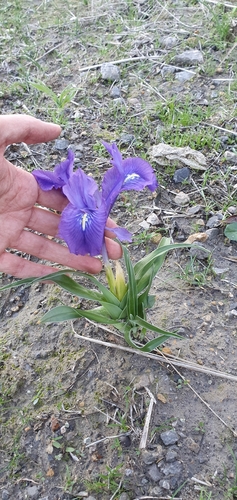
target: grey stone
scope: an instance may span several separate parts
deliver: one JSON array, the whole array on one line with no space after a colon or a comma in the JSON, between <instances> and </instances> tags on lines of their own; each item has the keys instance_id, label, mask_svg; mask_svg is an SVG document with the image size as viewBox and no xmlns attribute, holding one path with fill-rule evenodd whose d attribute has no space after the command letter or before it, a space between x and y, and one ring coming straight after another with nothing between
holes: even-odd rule
<instances>
[{"instance_id":1,"label":"grey stone","mask_svg":"<svg viewBox=\"0 0 237 500\"><path fill-rule=\"evenodd\" d=\"M165 476L175 476L179 477L182 472L182 466L180 462L176 461L165 465L162 469L162 473L163 472Z\"/></svg>"},{"instance_id":2,"label":"grey stone","mask_svg":"<svg viewBox=\"0 0 237 500\"><path fill-rule=\"evenodd\" d=\"M211 240L216 239L219 233L219 229L215 227L213 228L209 229L208 228L205 232L209 240Z\"/></svg>"},{"instance_id":3,"label":"grey stone","mask_svg":"<svg viewBox=\"0 0 237 500\"><path fill-rule=\"evenodd\" d=\"M8 492L9 491L4 489L2 492L2 500L9 500L10 498L10 493Z\"/></svg>"},{"instance_id":4,"label":"grey stone","mask_svg":"<svg viewBox=\"0 0 237 500\"><path fill-rule=\"evenodd\" d=\"M122 135L121 133L120 139L120 143L123 145L129 145L135 140L135 136L132 134L127 133L123 133Z\"/></svg>"},{"instance_id":5,"label":"grey stone","mask_svg":"<svg viewBox=\"0 0 237 500\"><path fill-rule=\"evenodd\" d=\"M188 214L186 215L193 215L199 212L202 208L202 206L200 205L196 205L188 208L186 213Z\"/></svg>"},{"instance_id":6,"label":"grey stone","mask_svg":"<svg viewBox=\"0 0 237 500\"><path fill-rule=\"evenodd\" d=\"M146 220L147 220L148 223L152 225L157 225L161 222L158 217L155 213L151 213Z\"/></svg>"},{"instance_id":7,"label":"grey stone","mask_svg":"<svg viewBox=\"0 0 237 500\"><path fill-rule=\"evenodd\" d=\"M213 271L215 275L221 275L229 271L229 268L228 267L224 268L213 267Z\"/></svg>"},{"instance_id":8,"label":"grey stone","mask_svg":"<svg viewBox=\"0 0 237 500\"><path fill-rule=\"evenodd\" d=\"M192 257L195 257L200 260L204 260L208 258L210 255L210 251L203 246L204 245L200 246L200 243L196 242L194 242L191 247L189 252Z\"/></svg>"},{"instance_id":9,"label":"grey stone","mask_svg":"<svg viewBox=\"0 0 237 500\"><path fill-rule=\"evenodd\" d=\"M65 139L57 139L55 142L54 147L55 149L60 150L65 150L67 149L69 145L69 141Z\"/></svg>"},{"instance_id":10,"label":"grey stone","mask_svg":"<svg viewBox=\"0 0 237 500\"><path fill-rule=\"evenodd\" d=\"M38 487L34 485L32 486L30 486L26 488L26 493L28 497L34 500L37 500L38 498L39 490L38 492Z\"/></svg>"},{"instance_id":11,"label":"grey stone","mask_svg":"<svg viewBox=\"0 0 237 500\"><path fill-rule=\"evenodd\" d=\"M187 205L190 201L189 195L181 191L175 196L174 201L176 205L181 206Z\"/></svg>"},{"instance_id":12,"label":"grey stone","mask_svg":"<svg viewBox=\"0 0 237 500\"><path fill-rule=\"evenodd\" d=\"M152 464L163 457L164 454L163 449L161 445L157 445L157 446L156 450L152 451L144 450L142 454L142 457L143 461L146 465L150 465Z\"/></svg>"},{"instance_id":13,"label":"grey stone","mask_svg":"<svg viewBox=\"0 0 237 500\"><path fill-rule=\"evenodd\" d=\"M224 157L228 162L232 163L237 164L237 154L233 152L227 150L224 154Z\"/></svg>"},{"instance_id":14,"label":"grey stone","mask_svg":"<svg viewBox=\"0 0 237 500\"><path fill-rule=\"evenodd\" d=\"M132 475L133 475L133 470L129 468L125 469L125 476L128 477Z\"/></svg>"},{"instance_id":15,"label":"grey stone","mask_svg":"<svg viewBox=\"0 0 237 500\"><path fill-rule=\"evenodd\" d=\"M188 50L183 52L175 57L175 62L176 64L185 65L195 65L202 64L204 61L202 53L198 50L196 49L192 49L194 50Z\"/></svg>"},{"instance_id":16,"label":"grey stone","mask_svg":"<svg viewBox=\"0 0 237 500\"><path fill-rule=\"evenodd\" d=\"M90 495L87 499L88 500L96 500L96 498Z\"/></svg>"},{"instance_id":17,"label":"grey stone","mask_svg":"<svg viewBox=\"0 0 237 500\"><path fill-rule=\"evenodd\" d=\"M179 437L176 431L174 430L167 430L169 431L165 431L160 434L160 437L162 441L166 446L174 444L179 440Z\"/></svg>"},{"instance_id":18,"label":"grey stone","mask_svg":"<svg viewBox=\"0 0 237 500\"><path fill-rule=\"evenodd\" d=\"M206 227L209 228L215 228L219 226L220 225L220 221L223 219L223 215L220 213L214 215L207 220Z\"/></svg>"},{"instance_id":19,"label":"grey stone","mask_svg":"<svg viewBox=\"0 0 237 500\"><path fill-rule=\"evenodd\" d=\"M236 215L237 213L237 206L229 206L228 208L228 212L232 215Z\"/></svg>"},{"instance_id":20,"label":"grey stone","mask_svg":"<svg viewBox=\"0 0 237 500\"><path fill-rule=\"evenodd\" d=\"M159 484L163 489L170 490L170 484L168 480L166 479L162 479L159 483Z\"/></svg>"},{"instance_id":21,"label":"grey stone","mask_svg":"<svg viewBox=\"0 0 237 500\"><path fill-rule=\"evenodd\" d=\"M191 173L190 169L187 167L182 167L184 168L177 169L174 174L173 179L174 182L176 183L180 183L189 178Z\"/></svg>"},{"instance_id":22,"label":"grey stone","mask_svg":"<svg viewBox=\"0 0 237 500\"><path fill-rule=\"evenodd\" d=\"M152 488L151 493L150 491L151 495L161 496L162 492L162 488L158 487L160 486L154 486L156 487Z\"/></svg>"},{"instance_id":23,"label":"grey stone","mask_svg":"<svg viewBox=\"0 0 237 500\"><path fill-rule=\"evenodd\" d=\"M129 500L129 495L128 497L127 492L126 494L125 492L121 494L119 498L119 500Z\"/></svg>"},{"instance_id":24,"label":"grey stone","mask_svg":"<svg viewBox=\"0 0 237 500\"><path fill-rule=\"evenodd\" d=\"M171 462L175 461L175 458L176 460L178 454L175 450L171 449L169 449L167 453L165 458L166 460L166 462Z\"/></svg>"},{"instance_id":25,"label":"grey stone","mask_svg":"<svg viewBox=\"0 0 237 500\"><path fill-rule=\"evenodd\" d=\"M168 74L172 74L175 73L176 70L175 67L168 65L166 65L161 68L161 73L162 77L163 77Z\"/></svg>"},{"instance_id":26,"label":"grey stone","mask_svg":"<svg viewBox=\"0 0 237 500\"><path fill-rule=\"evenodd\" d=\"M185 83L187 81L191 80L195 75L196 74L189 72L191 71L180 71L176 73L175 78L177 80L181 82L181 83Z\"/></svg>"},{"instance_id":27,"label":"grey stone","mask_svg":"<svg viewBox=\"0 0 237 500\"><path fill-rule=\"evenodd\" d=\"M110 81L118 81L120 78L120 72L119 67L111 63L103 63L101 66L101 75L102 79Z\"/></svg>"},{"instance_id":28,"label":"grey stone","mask_svg":"<svg viewBox=\"0 0 237 500\"><path fill-rule=\"evenodd\" d=\"M153 481L156 482L160 480L162 476L162 475L159 470L156 464L154 464L149 468L148 473L148 474Z\"/></svg>"},{"instance_id":29,"label":"grey stone","mask_svg":"<svg viewBox=\"0 0 237 500\"><path fill-rule=\"evenodd\" d=\"M120 87L114 86L113 86L110 92L110 96L114 99L121 97L121 92L119 88Z\"/></svg>"},{"instance_id":30,"label":"grey stone","mask_svg":"<svg viewBox=\"0 0 237 500\"><path fill-rule=\"evenodd\" d=\"M40 497L39 500L49 500L49 497L47 496L43 497Z\"/></svg>"},{"instance_id":31,"label":"grey stone","mask_svg":"<svg viewBox=\"0 0 237 500\"><path fill-rule=\"evenodd\" d=\"M173 47L177 45L179 41L177 37L175 36L170 35L165 37L161 40L161 47L168 49Z\"/></svg>"}]
</instances>

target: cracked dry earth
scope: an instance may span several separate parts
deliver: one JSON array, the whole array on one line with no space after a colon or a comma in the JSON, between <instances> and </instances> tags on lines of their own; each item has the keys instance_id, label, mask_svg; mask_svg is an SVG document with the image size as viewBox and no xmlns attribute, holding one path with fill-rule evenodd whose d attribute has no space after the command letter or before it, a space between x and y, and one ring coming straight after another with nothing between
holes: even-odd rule
<instances>
[{"instance_id":1,"label":"cracked dry earth","mask_svg":"<svg viewBox=\"0 0 237 500\"><path fill-rule=\"evenodd\" d=\"M63 131L60 142L30 147L30 153L21 145L13 145L6 150L6 158L25 169L35 168L34 160L50 169L65 156L68 144L76 151L76 163L99 179L110 163L99 145L101 139L117 141L125 155L144 155L151 160L160 182L160 189L154 196L147 192L121 196L113 210L114 219L134 233L134 242L128 247L135 262L156 247L161 234L169 234L175 242L183 242L193 233L210 231L204 245L209 254L196 249L175 251L169 254L161 271L152 284L157 301L149 314L149 320L165 329L178 332L183 339L172 339L165 344L161 359L157 353L148 358L119 348L125 342L111 329L103 329L82 319L62 324L45 325L39 322L43 314L62 302L86 308L87 304L52 285L39 283L25 288L16 288L0 293L0 405L0 500L73 500L85 498L89 500L126 500L145 499L220 500L233 499L236 484L237 388L236 350L237 345L237 242L226 240L219 214L223 215L223 201L227 201L228 183L235 186L237 170L233 158L236 142L236 115L229 117L226 79L235 78L236 63L233 37L225 49L207 43L210 11L204 2L167 2L164 7L158 2L133 2L133 17L127 17L127 4L93 2L94 14L86 2L71 1L59 6L57 2L34 2L35 9L25 1L25 11L29 17L26 26L39 51L36 55L44 66L30 66L33 77L44 81L58 93L70 82L80 88L80 92L64 111ZM150 157L150 147L162 141L178 146L172 135L159 138L165 121L160 104L174 96L190 101L196 110L215 99L218 110L210 118L211 125L234 131L230 141L223 130L214 129L212 142L199 148L206 157L206 170L192 169L190 179L181 184L173 181L174 170L181 165L167 163L161 166ZM16 41L10 55L6 54L1 74L2 92L1 113L28 112L38 117L52 119L52 110L46 96L33 95L20 64L30 64L20 40ZM174 34L177 45L164 45L158 53L158 62L129 62L121 67L119 86L122 101L115 103L111 92L115 86L101 78L99 62L154 55L158 28L160 39ZM165 70L180 53L191 48L200 49L201 42L204 61L184 66L195 75L191 81L177 70ZM113 52L105 56L94 39L95 32L102 39L111 36ZM49 23L54 24L56 6L60 20L47 31L45 40L39 36L47 13ZM145 450L139 448L150 408L151 412ZM189 196L185 205L177 205L175 198L180 191ZM227 61L220 76L220 69L210 76L210 67L218 68L225 57ZM27 85L21 90L8 90L20 80ZM152 214L158 216L154 225L144 224ZM2 274L0 284L5 285L13 279ZM82 66L97 66L92 71L80 72ZM177 358L196 365L184 368ZM229 205L236 207L236 190ZM202 191L207 170L210 174L205 183L205 198ZM120 34L114 31L120 22ZM101 344L93 343L90 339L100 340ZM128 53L121 52L123 43ZM233 23L232 36L237 26ZM143 21L134 25L134 19ZM229 171L228 182L224 182Z\"/></svg>"}]
</instances>

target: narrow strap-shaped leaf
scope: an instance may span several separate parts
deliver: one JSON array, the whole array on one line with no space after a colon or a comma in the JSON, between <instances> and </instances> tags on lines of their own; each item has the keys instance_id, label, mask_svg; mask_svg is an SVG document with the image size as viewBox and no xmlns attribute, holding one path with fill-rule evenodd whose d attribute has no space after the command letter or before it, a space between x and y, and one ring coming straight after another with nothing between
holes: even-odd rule
<instances>
[{"instance_id":1,"label":"narrow strap-shaped leaf","mask_svg":"<svg viewBox=\"0 0 237 500\"><path fill-rule=\"evenodd\" d=\"M115 305L105 301L101 301L101 304L104 308L109 314L112 319L116 319L118 320L121 316L122 312L121 308Z\"/></svg>"},{"instance_id":2,"label":"narrow strap-shaped leaf","mask_svg":"<svg viewBox=\"0 0 237 500\"><path fill-rule=\"evenodd\" d=\"M191 244L187 244L183 243L184 244L172 244L161 246L159 244L159 247L135 264L134 269L135 276L137 281L142 278L143 275L148 271L151 266L156 264L155 263L158 256L165 255L171 250L180 248L187 248L191 246ZM157 271L160 268L158 267Z\"/></svg>"},{"instance_id":3,"label":"narrow strap-shaped leaf","mask_svg":"<svg viewBox=\"0 0 237 500\"><path fill-rule=\"evenodd\" d=\"M111 324L116 325L117 321L112 319L107 315L105 310L103 308L104 314L102 314L101 308L94 309L90 310L84 310L73 308L66 306L59 306L54 308L43 316L41 322L45 323L48 322L58 322L75 319L80 317L84 317L98 323L105 324Z\"/></svg>"},{"instance_id":4,"label":"narrow strap-shaped leaf","mask_svg":"<svg viewBox=\"0 0 237 500\"><path fill-rule=\"evenodd\" d=\"M137 315L134 319L134 322L138 325L142 327L160 334L170 336L177 338L182 338L181 336L175 333L166 331L157 327L154 325L146 321L138 316Z\"/></svg>"},{"instance_id":5,"label":"narrow strap-shaped leaf","mask_svg":"<svg viewBox=\"0 0 237 500\"><path fill-rule=\"evenodd\" d=\"M70 320L80 317L78 313L78 309L67 306L57 306L45 314L41 320L41 322L45 323L50 322L58 322Z\"/></svg>"},{"instance_id":6,"label":"narrow strap-shaped leaf","mask_svg":"<svg viewBox=\"0 0 237 500\"><path fill-rule=\"evenodd\" d=\"M124 256L128 277L128 281L127 302L127 306L128 316L132 315L134 317L137 315L138 311L138 301L136 281L133 266L130 259L129 254L126 248L127 247L123 247Z\"/></svg>"},{"instance_id":7,"label":"narrow strap-shaped leaf","mask_svg":"<svg viewBox=\"0 0 237 500\"><path fill-rule=\"evenodd\" d=\"M162 335L146 343L143 347L139 348L140 351L149 352L150 352L165 342L169 339L170 335Z\"/></svg>"},{"instance_id":8,"label":"narrow strap-shaped leaf","mask_svg":"<svg viewBox=\"0 0 237 500\"><path fill-rule=\"evenodd\" d=\"M97 291L93 290L91 290L82 285L81 285L74 280L70 277L64 274L63 275L55 276L51 279L53 282L57 284L62 288L77 296L87 299L92 300L100 301L103 299L103 295Z\"/></svg>"}]
</instances>

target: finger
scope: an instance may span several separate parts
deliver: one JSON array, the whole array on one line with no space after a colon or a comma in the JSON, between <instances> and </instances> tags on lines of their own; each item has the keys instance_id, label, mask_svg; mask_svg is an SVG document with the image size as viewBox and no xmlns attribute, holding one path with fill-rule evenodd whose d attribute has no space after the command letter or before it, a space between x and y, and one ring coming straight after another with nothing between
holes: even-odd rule
<instances>
[{"instance_id":1,"label":"finger","mask_svg":"<svg viewBox=\"0 0 237 500\"><path fill-rule=\"evenodd\" d=\"M122 256L122 249L120 245L112 239L109 237L110 238L105 237L106 249L107 249L108 257L111 259L116 260L121 258Z\"/></svg>"},{"instance_id":2,"label":"finger","mask_svg":"<svg viewBox=\"0 0 237 500\"><path fill-rule=\"evenodd\" d=\"M69 252L69 249L61 244L30 232L26 230L23 230L19 238L17 244L17 249L35 256L42 259L56 263L79 270L94 274L100 272L102 265L99 259L88 256L77 256Z\"/></svg>"},{"instance_id":3,"label":"finger","mask_svg":"<svg viewBox=\"0 0 237 500\"><path fill-rule=\"evenodd\" d=\"M0 117L1 145L6 146L10 144L20 142L24 142L28 144L32 144L49 141L54 139L60 135L61 129L58 125L42 121L31 116L25 115L19 115L6 115Z\"/></svg>"},{"instance_id":4,"label":"finger","mask_svg":"<svg viewBox=\"0 0 237 500\"><path fill-rule=\"evenodd\" d=\"M12 275L17 278L40 277L51 273L60 270L59 268L41 264L29 261L14 254L6 252L0 256L0 266L1 272Z\"/></svg>"}]
</instances>

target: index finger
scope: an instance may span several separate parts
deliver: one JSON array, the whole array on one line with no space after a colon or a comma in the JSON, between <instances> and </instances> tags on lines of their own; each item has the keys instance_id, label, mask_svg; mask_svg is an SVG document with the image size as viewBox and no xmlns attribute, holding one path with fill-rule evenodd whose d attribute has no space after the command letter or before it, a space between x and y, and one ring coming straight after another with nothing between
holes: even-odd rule
<instances>
[{"instance_id":1,"label":"index finger","mask_svg":"<svg viewBox=\"0 0 237 500\"><path fill-rule=\"evenodd\" d=\"M13 143L24 142L28 144L33 144L42 142L46 142L54 139L59 136L61 130L60 126L52 123L44 122L31 116L25 115L15 114L17 115L2 115L0 118L0 146L5 147L8 145Z\"/></svg>"}]
</instances>

